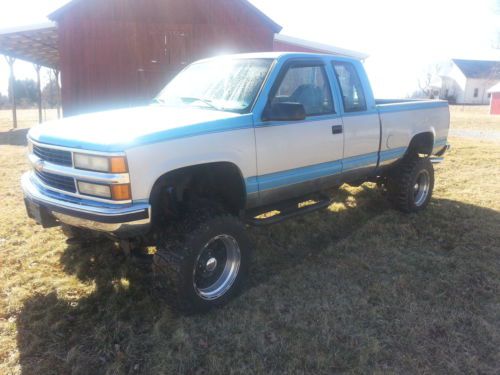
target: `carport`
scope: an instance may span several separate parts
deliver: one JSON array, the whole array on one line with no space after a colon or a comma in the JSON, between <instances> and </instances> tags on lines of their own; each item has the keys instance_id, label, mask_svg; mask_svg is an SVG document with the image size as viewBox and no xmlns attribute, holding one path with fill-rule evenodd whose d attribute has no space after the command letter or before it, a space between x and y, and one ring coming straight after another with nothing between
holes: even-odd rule
<instances>
[{"instance_id":1,"label":"carport","mask_svg":"<svg viewBox=\"0 0 500 375\"><path fill-rule=\"evenodd\" d=\"M13 127L17 129L17 102L13 88L15 80L15 73L14 66L17 59L22 60L32 63L37 75L38 101L39 122L42 122L42 92L40 75L40 71L43 66L52 70L57 84L58 95L60 98L58 36L56 23L48 22L47 23L3 30L0 30L0 54L4 55L9 66L10 70L10 74L9 95L12 100L13 123ZM58 118L60 115L60 108L58 108Z\"/></svg>"}]
</instances>

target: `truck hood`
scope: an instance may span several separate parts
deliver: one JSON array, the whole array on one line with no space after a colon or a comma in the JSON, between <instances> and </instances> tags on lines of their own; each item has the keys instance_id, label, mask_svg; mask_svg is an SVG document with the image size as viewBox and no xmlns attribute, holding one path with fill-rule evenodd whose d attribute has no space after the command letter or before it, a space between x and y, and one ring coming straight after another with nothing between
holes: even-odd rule
<instances>
[{"instance_id":1,"label":"truck hood","mask_svg":"<svg viewBox=\"0 0 500 375\"><path fill-rule=\"evenodd\" d=\"M245 115L208 109L183 107L170 107L153 105L151 106L109 111L71 117L38 125L31 129L28 135L30 139L42 143L92 151L115 152L122 151L140 145L193 136L197 136L209 133L220 132L253 127L252 116L248 114Z\"/></svg>"}]
</instances>

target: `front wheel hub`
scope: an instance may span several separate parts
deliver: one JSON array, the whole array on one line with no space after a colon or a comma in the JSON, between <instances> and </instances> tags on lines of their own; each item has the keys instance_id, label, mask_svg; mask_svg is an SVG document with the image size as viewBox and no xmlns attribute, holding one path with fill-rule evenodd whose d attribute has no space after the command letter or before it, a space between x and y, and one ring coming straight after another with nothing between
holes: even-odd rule
<instances>
[{"instance_id":1,"label":"front wheel hub","mask_svg":"<svg viewBox=\"0 0 500 375\"><path fill-rule=\"evenodd\" d=\"M216 269L217 265L217 259L213 257L209 259L208 260L205 266L206 271L211 272L212 272Z\"/></svg>"},{"instance_id":2,"label":"front wheel hub","mask_svg":"<svg viewBox=\"0 0 500 375\"><path fill-rule=\"evenodd\" d=\"M193 285L197 294L202 298L206 300L214 300L224 295L233 285L237 277L241 261L241 252L237 241L231 235L218 235L207 242L201 251L196 262L193 273Z\"/></svg>"}]
</instances>

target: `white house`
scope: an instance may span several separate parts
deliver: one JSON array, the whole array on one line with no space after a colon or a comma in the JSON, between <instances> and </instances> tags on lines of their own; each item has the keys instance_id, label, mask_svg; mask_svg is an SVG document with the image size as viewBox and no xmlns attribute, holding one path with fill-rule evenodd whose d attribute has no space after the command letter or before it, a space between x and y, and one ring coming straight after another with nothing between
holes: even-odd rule
<instances>
[{"instance_id":1,"label":"white house","mask_svg":"<svg viewBox=\"0 0 500 375\"><path fill-rule=\"evenodd\" d=\"M489 104L491 95L488 91L491 87L500 82L500 61L465 60L457 59L453 59L445 66L440 71L439 97L460 104Z\"/></svg>"}]
</instances>

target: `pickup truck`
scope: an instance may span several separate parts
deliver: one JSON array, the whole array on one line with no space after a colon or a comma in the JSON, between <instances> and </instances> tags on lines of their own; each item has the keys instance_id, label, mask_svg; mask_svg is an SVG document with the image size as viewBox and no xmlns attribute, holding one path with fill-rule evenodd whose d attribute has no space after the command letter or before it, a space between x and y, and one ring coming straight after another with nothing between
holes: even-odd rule
<instances>
[{"instance_id":1,"label":"pickup truck","mask_svg":"<svg viewBox=\"0 0 500 375\"><path fill-rule=\"evenodd\" d=\"M60 225L70 237L90 238L99 233L136 246L157 246L152 262L155 279L175 292L182 308L188 311L202 311L222 305L239 292L248 274L252 245L245 230L247 225L266 225L326 207L331 203L329 192L345 183L376 182L396 208L409 213L423 210L431 199L434 183L433 163L441 161L448 148L449 110L447 102L434 100L375 100L361 61L328 55L293 53L260 53L218 57L193 63L185 69L160 92L151 105L77 116L36 126L28 133L29 159L33 168L21 178L28 215L46 228Z\"/></svg>"}]
</instances>

